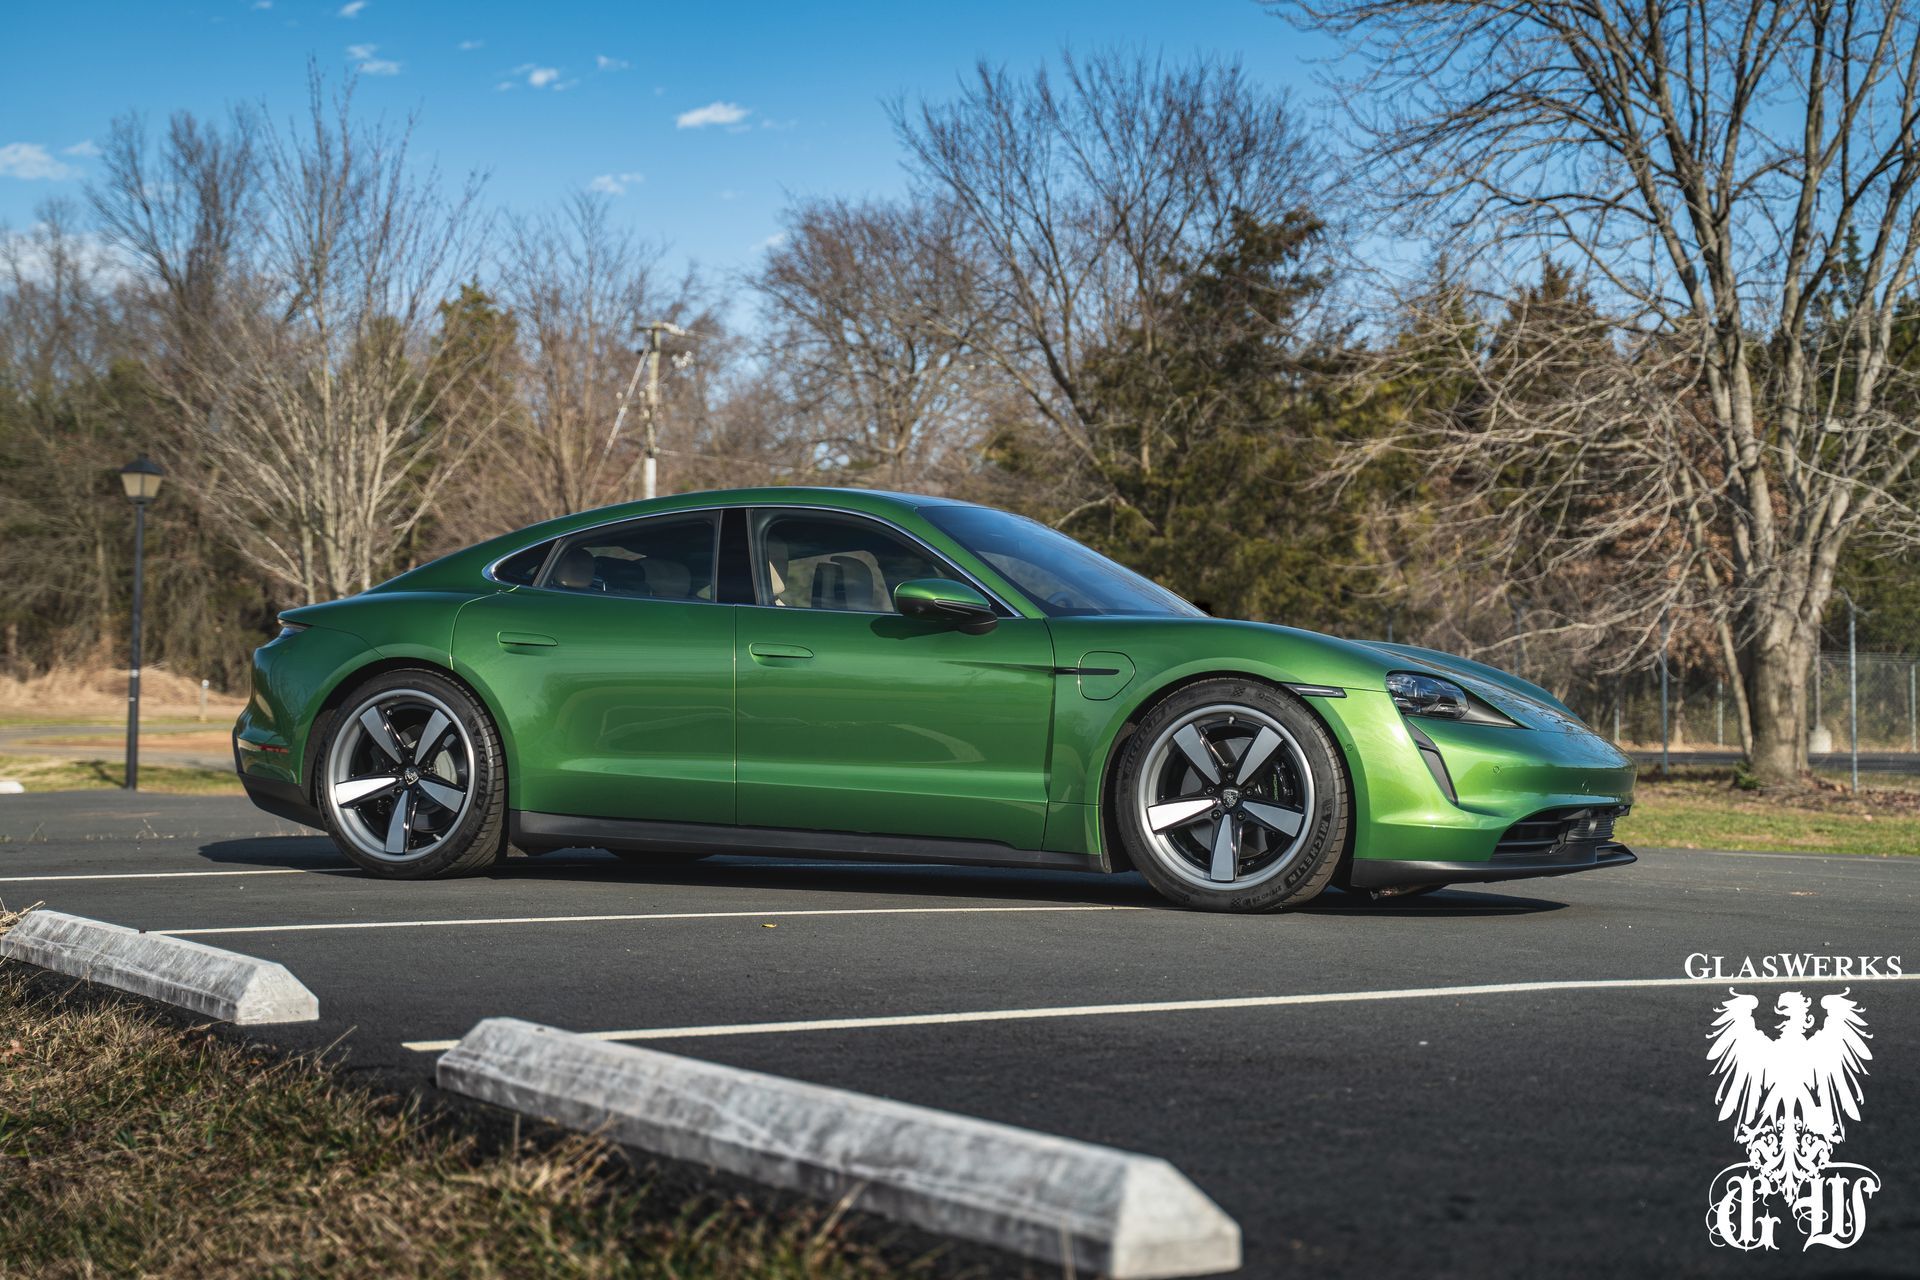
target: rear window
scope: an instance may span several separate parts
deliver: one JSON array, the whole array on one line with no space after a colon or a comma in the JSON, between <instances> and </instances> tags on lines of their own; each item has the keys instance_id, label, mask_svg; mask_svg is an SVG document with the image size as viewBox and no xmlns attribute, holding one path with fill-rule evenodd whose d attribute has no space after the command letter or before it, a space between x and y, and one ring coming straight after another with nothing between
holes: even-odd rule
<instances>
[{"instance_id":1,"label":"rear window","mask_svg":"<svg viewBox=\"0 0 1920 1280\"><path fill-rule=\"evenodd\" d=\"M550 540L507 557L496 564L491 575L499 582L509 585L531 585L535 580L556 540Z\"/></svg>"}]
</instances>

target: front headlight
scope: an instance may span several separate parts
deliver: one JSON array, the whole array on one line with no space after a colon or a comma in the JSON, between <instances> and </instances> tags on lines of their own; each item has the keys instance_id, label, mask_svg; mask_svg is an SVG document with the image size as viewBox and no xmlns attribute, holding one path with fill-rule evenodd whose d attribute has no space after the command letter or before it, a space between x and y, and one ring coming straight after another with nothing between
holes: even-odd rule
<instances>
[{"instance_id":1,"label":"front headlight","mask_svg":"<svg viewBox=\"0 0 1920 1280\"><path fill-rule=\"evenodd\" d=\"M1452 682L1434 676L1412 673L1393 673L1386 676L1385 687L1397 708L1404 714L1454 720L1465 719L1470 711L1466 691Z\"/></svg>"}]
</instances>

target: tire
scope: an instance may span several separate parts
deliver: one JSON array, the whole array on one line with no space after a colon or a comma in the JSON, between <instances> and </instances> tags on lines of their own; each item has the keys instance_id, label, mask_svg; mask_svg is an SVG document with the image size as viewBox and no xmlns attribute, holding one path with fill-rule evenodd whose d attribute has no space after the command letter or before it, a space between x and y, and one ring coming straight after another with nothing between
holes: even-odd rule
<instances>
[{"instance_id":1,"label":"tire","mask_svg":"<svg viewBox=\"0 0 1920 1280\"><path fill-rule=\"evenodd\" d=\"M1351 793L1339 748L1320 721L1295 697L1264 683L1242 678L1216 678L1178 689L1151 709L1128 740L1114 777L1116 825L1126 854L1155 890L1174 904L1191 909L1246 913L1292 909L1314 900L1329 883L1345 849L1351 818Z\"/></svg>"},{"instance_id":2,"label":"tire","mask_svg":"<svg viewBox=\"0 0 1920 1280\"><path fill-rule=\"evenodd\" d=\"M337 847L358 866L381 878L416 880L475 874L495 866L507 855L505 762L499 735L488 714L462 686L432 670L410 669L383 673L354 689L330 722L316 762L315 802Z\"/></svg>"}]
</instances>

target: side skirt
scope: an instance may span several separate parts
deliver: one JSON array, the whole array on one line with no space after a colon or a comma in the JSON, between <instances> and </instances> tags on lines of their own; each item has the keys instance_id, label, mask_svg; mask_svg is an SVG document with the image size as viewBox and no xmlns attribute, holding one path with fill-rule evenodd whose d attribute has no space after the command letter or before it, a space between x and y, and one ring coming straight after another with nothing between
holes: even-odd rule
<instances>
[{"instance_id":1,"label":"side skirt","mask_svg":"<svg viewBox=\"0 0 1920 1280\"><path fill-rule=\"evenodd\" d=\"M583 847L670 853L725 853L737 855L960 865L1091 872L1102 872L1101 860L1087 855L1019 849L993 842L941 838L623 819L605 819L514 810L509 816L512 842L527 848Z\"/></svg>"}]
</instances>

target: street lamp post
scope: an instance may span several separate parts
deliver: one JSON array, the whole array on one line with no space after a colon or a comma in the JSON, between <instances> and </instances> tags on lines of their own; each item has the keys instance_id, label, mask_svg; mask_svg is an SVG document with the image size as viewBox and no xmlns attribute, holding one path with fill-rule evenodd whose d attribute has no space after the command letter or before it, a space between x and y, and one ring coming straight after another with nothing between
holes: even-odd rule
<instances>
[{"instance_id":1,"label":"street lamp post","mask_svg":"<svg viewBox=\"0 0 1920 1280\"><path fill-rule=\"evenodd\" d=\"M135 508L135 542L131 621L128 724L126 746L125 790L138 790L138 737L142 639L144 548L144 512L159 490L164 474L144 453L119 471L125 493Z\"/></svg>"}]
</instances>

